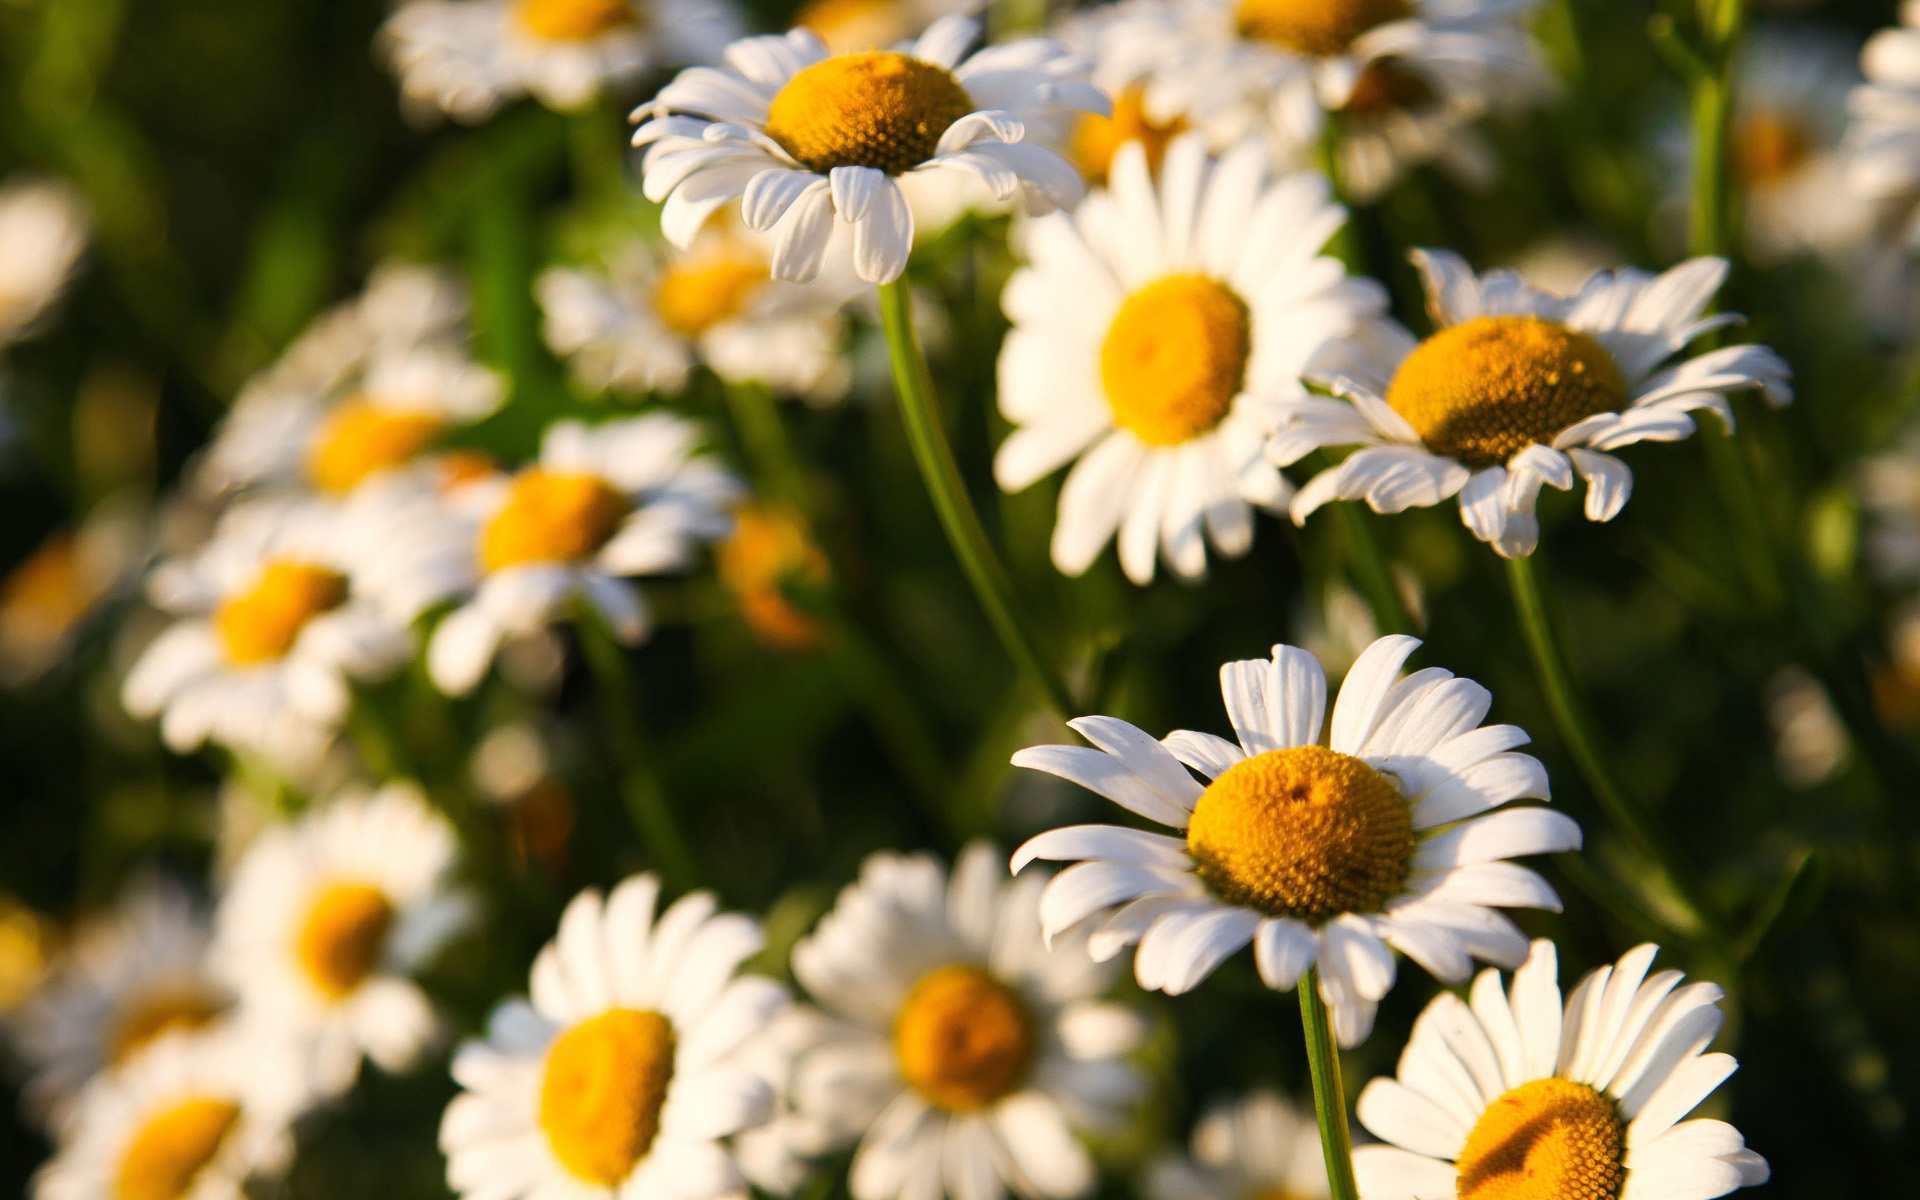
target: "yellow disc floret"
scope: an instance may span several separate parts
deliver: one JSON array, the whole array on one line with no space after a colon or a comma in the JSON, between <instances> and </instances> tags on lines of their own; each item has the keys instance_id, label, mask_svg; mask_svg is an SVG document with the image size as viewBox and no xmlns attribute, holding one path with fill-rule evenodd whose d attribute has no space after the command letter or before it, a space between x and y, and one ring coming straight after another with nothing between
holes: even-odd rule
<instances>
[{"instance_id":1,"label":"yellow disc floret","mask_svg":"<svg viewBox=\"0 0 1920 1200\"><path fill-rule=\"evenodd\" d=\"M979 1109L1014 1091L1024 1081L1035 1051L1036 1033L1027 1007L1017 994L976 966L953 964L931 971L915 985L894 1021L893 1039L901 1075L930 1102L952 1112Z\"/></svg>"},{"instance_id":2,"label":"yellow disc floret","mask_svg":"<svg viewBox=\"0 0 1920 1200\"><path fill-rule=\"evenodd\" d=\"M1177 445L1213 429L1228 413L1243 384L1252 341L1247 306L1234 292L1215 280L1198 274L1165 277L1128 297L1112 321L1101 354L1102 384L1117 424L1151 445Z\"/></svg>"},{"instance_id":3,"label":"yellow disc floret","mask_svg":"<svg viewBox=\"0 0 1920 1200\"><path fill-rule=\"evenodd\" d=\"M1237 12L1237 27L1242 36L1273 42L1309 56L1331 56L1345 51L1357 37L1375 27L1411 16L1410 0L1241 0Z\"/></svg>"},{"instance_id":4,"label":"yellow disc floret","mask_svg":"<svg viewBox=\"0 0 1920 1200\"><path fill-rule=\"evenodd\" d=\"M1387 402L1411 424L1430 450L1476 468L1503 463L1530 444L1543 443L1586 417L1623 408L1628 398L1624 379L1612 356L1592 337L1553 322L1522 316L1481 317L1441 331L1420 344L1401 365L1388 391Z\"/></svg>"},{"instance_id":5,"label":"yellow disc floret","mask_svg":"<svg viewBox=\"0 0 1920 1200\"><path fill-rule=\"evenodd\" d=\"M205 985L185 980L163 983L143 989L121 1005L109 1023L106 1060L110 1065L126 1062L138 1051L166 1033L199 1029L208 1025L225 1010L226 1004Z\"/></svg>"},{"instance_id":6,"label":"yellow disc floret","mask_svg":"<svg viewBox=\"0 0 1920 1200\"><path fill-rule=\"evenodd\" d=\"M1557 1077L1529 1082L1502 1095L1487 1108L1473 1128L1457 1160L1459 1200L1616 1200L1625 1179L1625 1127L1612 1101L1591 1087Z\"/></svg>"},{"instance_id":7,"label":"yellow disc floret","mask_svg":"<svg viewBox=\"0 0 1920 1200\"><path fill-rule=\"evenodd\" d=\"M827 634L819 618L795 605L787 590L821 589L831 580L830 563L813 541L803 520L792 511L748 504L736 512L733 534L716 550L716 567L720 580L736 598L743 618L762 641L779 650L801 650L820 644Z\"/></svg>"},{"instance_id":8,"label":"yellow disc floret","mask_svg":"<svg viewBox=\"0 0 1920 1200\"><path fill-rule=\"evenodd\" d=\"M1776 182L1790 174L1808 160L1814 151L1815 139L1805 122L1790 114L1775 111L1761 110L1746 116L1738 122L1734 131L1734 150L1739 178L1748 187L1762 186Z\"/></svg>"},{"instance_id":9,"label":"yellow disc floret","mask_svg":"<svg viewBox=\"0 0 1920 1200\"><path fill-rule=\"evenodd\" d=\"M419 454L445 427L445 419L433 413L387 409L362 400L346 400L333 409L316 434L308 452L308 474L317 488L344 494L376 472L403 465Z\"/></svg>"},{"instance_id":10,"label":"yellow disc floret","mask_svg":"<svg viewBox=\"0 0 1920 1200\"><path fill-rule=\"evenodd\" d=\"M1168 144L1187 127L1184 119L1176 116L1164 125L1155 121L1146 113L1143 88L1133 87L1122 92L1115 100L1111 118L1091 113L1083 115L1077 123L1071 145L1071 157L1084 177L1093 182L1105 182L1113 157L1129 141L1141 141L1151 170L1157 174Z\"/></svg>"},{"instance_id":11,"label":"yellow disc floret","mask_svg":"<svg viewBox=\"0 0 1920 1200\"><path fill-rule=\"evenodd\" d=\"M115 1175L115 1200L180 1200L191 1191L198 1175L213 1160L240 1117L240 1108L228 1100L192 1097L149 1119L127 1144Z\"/></svg>"},{"instance_id":12,"label":"yellow disc floret","mask_svg":"<svg viewBox=\"0 0 1920 1200\"><path fill-rule=\"evenodd\" d=\"M655 306L663 324L683 337L696 337L713 326L740 313L755 287L769 279L767 262L731 256L710 256L678 262L662 272L656 285Z\"/></svg>"},{"instance_id":13,"label":"yellow disc floret","mask_svg":"<svg viewBox=\"0 0 1920 1200\"><path fill-rule=\"evenodd\" d=\"M1361 760L1318 746L1303 746L1260 754L1233 766L1202 792L1188 829L1187 842L1202 878L1227 902L1318 925L1340 914L1376 912L1404 886L1415 843L1409 806L1392 782Z\"/></svg>"},{"instance_id":14,"label":"yellow disc floret","mask_svg":"<svg viewBox=\"0 0 1920 1200\"><path fill-rule=\"evenodd\" d=\"M839 166L866 166L898 175L932 158L940 138L955 121L973 111L972 99L948 70L898 52L868 51L829 58L805 68L788 81L771 102L765 132L809 170L825 172Z\"/></svg>"},{"instance_id":15,"label":"yellow disc floret","mask_svg":"<svg viewBox=\"0 0 1920 1200\"><path fill-rule=\"evenodd\" d=\"M539 1098L539 1122L556 1159L575 1177L590 1184L609 1188L623 1181L647 1153L659 1129L661 1112L672 1077L675 1041L671 1023L657 1012L614 1008L572 1027L555 1040L548 1052Z\"/></svg>"},{"instance_id":16,"label":"yellow disc floret","mask_svg":"<svg viewBox=\"0 0 1920 1200\"><path fill-rule=\"evenodd\" d=\"M345 602L349 590L345 577L330 569L306 563L282 560L268 563L250 589L226 599L215 609L214 622L229 661L236 666L255 665L285 657L309 621Z\"/></svg>"},{"instance_id":17,"label":"yellow disc floret","mask_svg":"<svg viewBox=\"0 0 1920 1200\"><path fill-rule=\"evenodd\" d=\"M383 951L394 916L393 906L384 891L364 884L348 883L328 887L313 904L299 933L296 950L300 962L313 986L328 998L339 1000L353 993L373 971Z\"/></svg>"},{"instance_id":18,"label":"yellow disc floret","mask_svg":"<svg viewBox=\"0 0 1920 1200\"><path fill-rule=\"evenodd\" d=\"M620 28L638 24L638 15L630 0L516 0L515 13L521 28L542 40L577 42L588 41Z\"/></svg>"},{"instance_id":19,"label":"yellow disc floret","mask_svg":"<svg viewBox=\"0 0 1920 1200\"><path fill-rule=\"evenodd\" d=\"M488 572L533 562L576 562L591 556L606 543L632 508L624 496L601 478L584 474L562 474L531 467L514 479L505 503L482 529L479 557Z\"/></svg>"}]
</instances>

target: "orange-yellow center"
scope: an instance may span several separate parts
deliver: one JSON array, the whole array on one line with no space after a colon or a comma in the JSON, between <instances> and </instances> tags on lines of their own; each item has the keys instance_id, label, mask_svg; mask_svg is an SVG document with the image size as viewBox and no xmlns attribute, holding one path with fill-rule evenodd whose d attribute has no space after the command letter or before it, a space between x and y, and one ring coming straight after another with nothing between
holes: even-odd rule
<instances>
[{"instance_id":1,"label":"orange-yellow center","mask_svg":"<svg viewBox=\"0 0 1920 1200\"><path fill-rule=\"evenodd\" d=\"M1141 141L1151 170L1157 174L1168 144L1187 127L1185 120L1177 116L1165 124L1156 123L1146 114L1143 88L1133 87L1126 90L1115 100L1111 118L1089 113L1082 116L1076 125L1071 145L1071 157L1085 178L1094 182L1105 182L1113 157L1129 141Z\"/></svg>"},{"instance_id":2,"label":"orange-yellow center","mask_svg":"<svg viewBox=\"0 0 1920 1200\"><path fill-rule=\"evenodd\" d=\"M807 0L794 20L794 25L809 28L820 37L835 54L877 49L895 44L910 34L903 5L895 0Z\"/></svg>"},{"instance_id":3,"label":"orange-yellow center","mask_svg":"<svg viewBox=\"0 0 1920 1200\"><path fill-rule=\"evenodd\" d=\"M106 1060L111 1065L122 1064L165 1033L200 1029L209 1024L226 1009L226 1004L205 985L189 981L174 981L152 986L129 998L114 1015L109 1025Z\"/></svg>"},{"instance_id":4,"label":"orange-yellow center","mask_svg":"<svg viewBox=\"0 0 1920 1200\"><path fill-rule=\"evenodd\" d=\"M807 169L824 172L840 166L866 166L898 175L932 158L941 135L956 121L974 110L971 98L949 71L905 54L888 51L867 51L835 56L806 67L785 84L771 102L766 133Z\"/></svg>"},{"instance_id":5,"label":"orange-yellow center","mask_svg":"<svg viewBox=\"0 0 1920 1200\"><path fill-rule=\"evenodd\" d=\"M915 985L894 1021L893 1038L900 1074L931 1103L950 1111L981 1109L1017 1089L1024 1081L1036 1048L1036 1032L1025 1004L1012 990L975 966L953 964L931 971Z\"/></svg>"},{"instance_id":6,"label":"orange-yellow center","mask_svg":"<svg viewBox=\"0 0 1920 1200\"><path fill-rule=\"evenodd\" d=\"M626 498L609 484L593 475L557 473L531 467L513 480L505 503L486 524L481 534L480 559L488 572L534 562L577 562L591 556L606 543L632 508Z\"/></svg>"},{"instance_id":7,"label":"orange-yellow center","mask_svg":"<svg viewBox=\"0 0 1920 1200\"><path fill-rule=\"evenodd\" d=\"M1241 0L1237 12L1237 27L1242 36L1276 43L1305 55L1328 56L1342 53L1362 34L1375 27L1411 16L1412 8L1408 0Z\"/></svg>"},{"instance_id":8,"label":"orange-yellow center","mask_svg":"<svg viewBox=\"0 0 1920 1200\"><path fill-rule=\"evenodd\" d=\"M667 268L660 276L655 291L656 310L665 326L684 337L694 337L741 312L754 289L769 278L767 262L734 256L714 256L682 261Z\"/></svg>"},{"instance_id":9,"label":"orange-yellow center","mask_svg":"<svg viewBox=\"0 0 1920 1200\"><path fill-rule=\"evenodd\" d=\"M795 603L788 589L796 592L824 587L831 577L827 558L812 541L802 520L790 512L751 504L737 511L733 533L716 551L716 569L721 580L737 599L744 619L762 640L776 649L799 650L818 645L826 634L821 622Z\"/></svg>"},{"instance_id":10,"label":"orange-yellow center","mask_svg":"<svg viewBox=\"0 0 1920 1200\"><path fill-rule=\"evenodd\" d=\"M591 40L619 28L638 24L638 15L630 0L516 0L515 15L524 30L543 40L579 42Z\"/></svg>"},{"instance_id":11,"label":"orange-yellow center","mask_svg":"<svg viewBox=\"0 0 1920 1200\"><path fill-rule=\"evenodd\" d=\"M285 657L308 622L344 602L349 591L345 577L333 570L306 563L282 560L268 563L250 589L226 599L215 609L214 622L229 661L236 666L255 665Z\"/></svg>"},{"instance_id":12,"label":"orange-yellow center","mask_svg":"<svg viewBox=\"0 0 1920 1200\"><path fill-rule=\"evenodd\" d=\"M1342 110L1349 115L1361 117L1380 117L1392 112L1401 112L1421 108L1431 103L1434 98L1433 88L1424 77L1391 58L1375 59L1361 72Z\"/></svg>"},{"instance_id":13,"label":"orange-yellow center","mask_svg":"<svg viewBox=\"0 0 1920 1200\"><path fill-rule=\"evenodd\" d=\"M1592 337L1558 324L1530 316L1481 317L1440 331L1419 345L1400 366L1387 395L1388 403L1408 421L1431 450L1476 468L1503 463L1529 444L1550 442L1555 435L1588 416L1623 409L1628 399L1626 384L1612 356Z\"/></svg>"},{"instance_id":14,"label":"orange-yellow center","mask_svg":"<svg viewBox=\"0 0 1920 1200\"><path fill-rule=\"evenodd\" d=\"M1318 925L1340 914L1377 912L1404 886L1415 843L1410 808L1394 784L1361 760L1319 746L1304 746L1260 754L1236 764L1207 787L1198 801L1186 837L1201 878L1227 902Z\"/></svg>"},{"instance_id":15,"label":"orange-yellow center","mask_svg":"<svg viewBox=\"0 0 1920 1200\"><path fill-rule=\"evenodd\" d=\"M1740 179L1749 187L1774 183L1790 174L1810 158L1814 148L1814 138L1804 122L1791 114L1763 110L1745 116L1737 123L1734 134L1734 153Z\"/></svg>"},{"instance_id":16,"label":"orange-yellow center","mask_svg":"<svg viewBox=\"0 0 1920 1200\"><path fill-rule=\"evenodd\" d=\"M1625 1179L1625 1126L1611 1100L1590 1087L1557 1077L1529 1082L1504 1094L1487 1108L1473 1128L1457 1161L1459 1200L1617 1200Z\"/></svg>"},{"instance_id":17,"label":"orange-yellow center","mask_svg":"<svg viewBox=\"0 0 1920 1200\"><path fill-rule=\"evenodd\" d=\"M336 406L325 419L308 450L308 473L316 488L336 493L347 493L372 474L408 463L446 427L444 419L432 413L386 409L364 400L350 399Z\"/></svg>"},{"instance_id":18,"label":"orange-yellow center","mask_svg":"<svg viewBox=\"0 0 1920 1200\"><path fill-rule=\"evenodd\" d=\"M0 618L13 625L23 638L50 639L62 636L98 600L101 591L89 578L74 534L64 531L53 535L14 569L0 585Z\"/></svg>"},{"instance_id":19,"label":"orange-yellow center","mask_svg":"<svg viewBox=\"0 0 1920 1200\"><path fill-rule=\"evenodd\" d=\"M180 1200L190 1192L199 1174L212 1161L240 1117L240 1107L227 1100L192 1097L148 1120L127 1144L115 1174L115 1200Z\"/></svg>"},{"instance_id":20,"label":"orange-yellow center","mask_svg":"<svg viewBox=\"0 0 1920 1200\"><path fill-rule=\"evenodd\" d=\"M310 910L297 938L297 955L311 982L326 997L337 1000L352 994L374 970L383 951L394 916L394 908L383 890L364 884L338 884L323 892Z\"/></svg>"},{"instance_id":21,"label":"orange-yellow center","mask_svg":"<svg viewBox=\"0 0 1920 1200\"><path fill-rule=\"evenodd\" d=\"M657 1012L615 1008L561 1033L549 1049L539 1097L539 1122L557 1161L579 1180L609 1188L624 1180L647 1153L658 1131L661 1112L672 1077L675 1040L671 1023Z\"/></svg>"},{"instance_id":22,"label":"orange-yellow center","mask_svg":"<svg viewBox=\"0 0 1920 1200\"><path fill-rule=\"evenodd\" d=\"M1101 354L1102 384L1117 424L1151 445L1175 445L1212 430L1226 416L1243 386L1252 341L1247 304L1220 282L1198 274L1166 277L1134 293L1125 301L1111 323Z\"/></svg>"}]
</instances>

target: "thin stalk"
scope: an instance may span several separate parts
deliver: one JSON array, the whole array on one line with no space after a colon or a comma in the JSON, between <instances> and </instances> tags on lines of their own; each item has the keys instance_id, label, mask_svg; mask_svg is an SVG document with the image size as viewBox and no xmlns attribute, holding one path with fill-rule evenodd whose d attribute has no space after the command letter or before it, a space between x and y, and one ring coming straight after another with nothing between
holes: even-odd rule
<instances>
[{"instance_id":1,"label":"thin stalk","mask_svg":"<svg viewBox=\"0 0 1920 1200\"><path fill-rule=\"evenodd\" d=\"M1077 715L1072 696L1059 673L1044 656L1016 602L1008 576L990 542L969 495L943 426L925 355L913 326L909 290L903 281L879 286L882 319L902 415L914 457L952 548L994 630L1033 692L1061 717Z\"/></svg>"},{"instance_id":2,"label":"thin stalk","mask_svg":"<svg viewBox=\"0 0 1920 1200\"><path fill-rule=\"evenodd\" d=\"M1416 623L1393 576L1389 565L1375 535L1369 512L1363 511L1358 502L1340 502L1330 506L1336 511L1347 547L1349 564L1356 585L1372 611L1380 635L1416 633Z\"/></svg>"},{"instance_id":3,"label":"thin stalk","mask_svg":"<svg viewBox=\"0 0 1920 1200\"><path fill-rule=\"evenodd\" d=\"M1300 978L1297 989L1311 1076L1313 1099L1332 1200L1359 1200L1353 1165L1351 1139L1337 1047L1327 1009L1320 995L1318 966L1309 968Z\"/></svg>"}]
</instances>

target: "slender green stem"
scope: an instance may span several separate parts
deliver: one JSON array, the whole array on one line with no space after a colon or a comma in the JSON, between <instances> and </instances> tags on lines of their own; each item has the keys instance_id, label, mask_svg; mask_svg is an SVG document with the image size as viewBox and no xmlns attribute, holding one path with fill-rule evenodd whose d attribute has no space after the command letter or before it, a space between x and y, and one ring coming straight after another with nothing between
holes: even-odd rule
<instances>
[{"instance_id":1,"label":"slender green stem","mask_svg":"<svg viewBox=\"0 0 1920 1200\"><path fill-rule=\"evenodd\" d=\"M1358 1200L1358 1191L1353 1168L1351 1138L1337 1049L1327 1008L1320 994L1318 967L1310 967L1300 978L1297 990L1310 1069L1313 1098L1332 1200Z\"/></svg>"},{"instance_id":2,"label":"slender green stem","mask_svg":"<svg viewBox=\"0 0 1920 1200\"><path fill-rule=\"evenodd\" d=\"M1372 611L1378 632L1383 635L1415 633L1417 626L1376 537L1370 515L1358 502L1338 502L1331 506L1336 511L1347 546L1349 565L1356 585Z\"/></svg>"},{"instance_id":3,"label":"slender green stem","mask_svg":"<svg viewBox=\"0 0 1920 1200\"><path fill-rule=\"evenodd\" d=\"M726 382L723 386L727 405L741 450L751 465L763 493L792 506L804 515L812 515L805 472L793 449L771 388L756 382Z\"/></svg>"},{"instance_id":4,"label":"slender green stem","mask_svg":"<svg viewBox=\"0 0 1920 1200\"><path fill-rule=\"evenodd\" d=\"M904 281L879 286L882 319L905 428L918 466L955 555L999 639L1034 692L1061 717L1077 715L1073 699L1061 676L1043 655L1016 602L1008 576L988 538L966 488L943 426L927 363L912 322L910 294Z\"/></svg>"}]
</instances>

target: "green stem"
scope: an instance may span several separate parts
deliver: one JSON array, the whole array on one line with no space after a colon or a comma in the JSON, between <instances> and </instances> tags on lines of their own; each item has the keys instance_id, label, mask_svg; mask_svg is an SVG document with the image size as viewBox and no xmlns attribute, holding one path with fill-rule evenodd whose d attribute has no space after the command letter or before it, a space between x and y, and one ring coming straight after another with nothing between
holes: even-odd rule
<instances>
[{"instance_id":1,"label":"green stem","mask_svg":"<svg viewBox=\"0 0 1920 1200\"><path fill-rule=\"evenodd\" d=\"M1015 601L1010 580L990 542L970 498L943 426L927 362L913 326L909 290L902 280L879 286L882 319L903 419L916 462L956 557L999 639L1034 692L1060 717L1077 715L1071 693L1053 666L1044 658Z\"/></svg>"},{"instance_id":2,"label":"green stem","mask_svg":"<svg viewBox=\"0 0 1920 1200\"><path fill-rule=\"evenodd\" d=\"M1356 502L1341 502L1330 506L1336 511L1347 547L1350 568L1356 585L1372 610L1376 627L1381 635L1415 633L1417 624L1407 606L1377 539L1369 514Z\"/></svg>"},{"instance_id":3,"label":"green stem","mask_svg":"<svg viewBox=\"0 0 1920 1200\"><path fill-rule=\"evenodd\" d=\"M724 382L723 391L741 451L753 468L753 473L767 498L784 501L805 516L811 516L805 472L793 449L772 391L766 384L755 382Z\"/></svg>"},{"instance_id":4,"label":"green stem","mask_svg":"<svg viewBox=\"0 0 1920 1200\"><path fill-rule=\"evenodd\" d=\"M1297 989L1311 1076L1313 1098L1332 1200L1359 1200L1353 1166L1351 1140L1337 1048L1327 1009L1319 991L1318 966L1309 968L1300 978Z\"/></svg>"}]
</instances>

